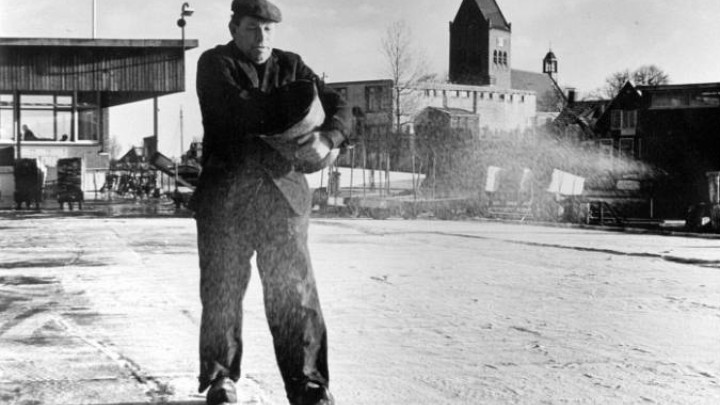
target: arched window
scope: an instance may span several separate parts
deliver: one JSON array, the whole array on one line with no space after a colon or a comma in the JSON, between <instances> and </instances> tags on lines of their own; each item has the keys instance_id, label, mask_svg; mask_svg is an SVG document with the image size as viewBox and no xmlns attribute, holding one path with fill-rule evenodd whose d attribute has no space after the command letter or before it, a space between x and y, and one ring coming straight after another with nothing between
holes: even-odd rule
<instances>
[{"instance_id":1,"label":"arched window","mask_svg":"<svg viewBox=\"0 0 720 405\"><path fill-rule=\"evenodd\" d=\"M507 65L507 52L502 52L502 65L508 66Z\"/></svg>"},{"instance_id":2,"label":"arched window","mask_svg":"<svg viewBox=\"0 0 720 405\"><path fill-rule=\"evenodd\" d=\"M498 51L496 50L494 50L493 57L493 62L496 64L498 64Z\"/></svg>"}]
</instances>

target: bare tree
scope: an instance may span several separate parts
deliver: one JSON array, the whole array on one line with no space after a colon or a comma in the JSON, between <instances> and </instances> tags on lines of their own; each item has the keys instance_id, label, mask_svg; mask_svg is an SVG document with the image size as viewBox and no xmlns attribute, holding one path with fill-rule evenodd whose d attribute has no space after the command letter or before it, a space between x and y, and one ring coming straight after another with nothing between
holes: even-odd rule
<instances>
[{"instance_id":1,"label":"bare tree","mask_svg":"<svg viewBox=\"0 0 720 405\"><path fill-rule=\"evenodd\" d=\"M654 65L646 65L637 69L633 74L633 79L636 84L640 85L644 85L651 86L660 85L669 83L669 76L663 71Z\"/></svg>"},{"instance_id":2,"label":"bare tree","mask_svg":"<svg viewBox=\"0 0 720 405\"><path fill-rule=\"evenodd\" d=\"M631 75L628 69L624 69L626 70L616 72L607 77L605 81L605 85L603 89L604 94L607 98L612 99L617 95L622 88L630 79Z\"/></svg>"},{"instance_id":3,"label":"bare tree","mask_svg":"<svg viewBox=\"0 0 720 405\"><path fill-rule=\"evenodd\" d=\"M619 71L612 74L606 78L606 84L603 90L604 94L609 98L614 98L628 81L632 80L635 85L647 85L652 86L666 84L670 82L669 77L663 70L654 65L644 65L631 72L627 69L623 71Z\"/></svg>"},{"instance_id":4,"label":"bare tree","mask_svg":"<svg viewBox=\"0 0 720 405\"><path fill-rule=\"evenodd\" d=\"M109 155L111 160L114 160L119 158L122 151L122 147L116 136L110 136L108 142L107 151Z\"/></svg>"},{"instance_id":5,"label":"bare tree","mask_svg":"<svg viewBox=\"0 0 720 405\"><path fill-rule=\"evenodd\" d=\"M435 76L426 74L426 64L425 59L414 43L411 29L402 19L391 24L386 30L385 35L382 39L382 52L386 59L386 67L393 84L394 101L393 114L395 129L399 131L404 123L403 118L408 118L414 114L417 104L412 98L413 89L419 82L433 78Z\"/></svg>"}]
</instances>

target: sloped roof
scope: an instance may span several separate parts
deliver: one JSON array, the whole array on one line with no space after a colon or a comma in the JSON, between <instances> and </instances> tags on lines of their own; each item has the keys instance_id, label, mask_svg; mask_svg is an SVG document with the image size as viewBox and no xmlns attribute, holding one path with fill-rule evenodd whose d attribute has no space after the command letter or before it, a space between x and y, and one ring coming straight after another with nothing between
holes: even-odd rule
<instances>
[{"instance_id":1,"label":"sloped roof","mask_svg":"<svg viewBox=\"0 0 720 405\"><path fill-rule=\"evenodd\" d=\"M536 94L537 100L541 100L544 95L549 92L553 92L557 91L553 82L546 74L512 69L511 72L511 86L513 90L534 91ZM538 107L539 111L546 111L541 108L540 102L538 103Z\"/></svg>"},{"instance_id":2,"label":"sloped roof","mask_svg":"<svg viewBox=\"0 0 720 405\"><path fill-rule=\"evenodd\" d=\"M511 88L517 90L534 91L538 97L548 91L555 91L555 87L551 79L546 74L520 70L512 69L511 72Z\"/></svg>"},{"instance_id":3,"label":"sloped roof","mask_svg":"<svg viewBox=\"0 0 720 405\"><path fill-rule=\"evenodd\" d=\"M491 27L499 27L503 28L510 29L510 25L505 18L496 1L494 0L475 0L478 7L485 18L490 21Z\"/></svg>"},{"instance_id":4,"label":"sloped roof","mask_svg":"<svg viewBox=\"0 0 720 405\"><path fill-rule=\"evenodd\" d=\"M118 160L118 163L129 164L134 164L142 162L144 156L144 152L142 147L132 146L129 151Z\"/></svg>"}]
</instances>

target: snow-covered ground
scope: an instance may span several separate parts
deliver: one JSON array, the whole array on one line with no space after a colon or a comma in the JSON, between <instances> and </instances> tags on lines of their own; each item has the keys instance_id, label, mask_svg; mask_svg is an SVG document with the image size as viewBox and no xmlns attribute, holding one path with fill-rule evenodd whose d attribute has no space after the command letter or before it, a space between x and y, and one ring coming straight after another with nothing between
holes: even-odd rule
<instances>
[{"instance_id":1,"label":"snow-covered ground","mask_svg":"<svg viewBox=\"0 0 720 405\"><path fill-rule=\"evenodd\" d=\"M555 228L476 221L389 221L316 219L311 223L311 253L329 332L331 387L339 404L480 404L597 403L720 404L720 240L606 232L573 228ZM197 372L198 276L193 219L127 219L49 218L0 221L0 403L18 404L35 399L40 404L128 404L150 400L184 404L201 404L203 397L195 393ZM241 396L244 404L285 404L264 315L259 281L255 273L245 301L245 351Z\"/></svg>"}]
</instances>

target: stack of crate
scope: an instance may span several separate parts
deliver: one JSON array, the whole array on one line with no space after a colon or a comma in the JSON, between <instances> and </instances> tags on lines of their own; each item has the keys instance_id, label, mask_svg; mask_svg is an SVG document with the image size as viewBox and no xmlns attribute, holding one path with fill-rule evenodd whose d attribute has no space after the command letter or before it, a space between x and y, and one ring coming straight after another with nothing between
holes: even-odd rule
<instances>
[{"instance_id":1,"label":"stack of crate","mask_svg":"<svg viewBox=\"0 0 720 405\"><path fill-rule=\"evenodd\" d=\"M44 180L44 176L36 159L29 159L25 158L16 160L14 168L15 198L16 208L20 210L24 202L29 209L33 202L36 209L39 209L39 205L42 199L42 189Z\"/></svg>"},{"instance_id":2,"label":"stack of crate","mask_svg":"<svg viewBox=\"0 0 720 405\"><path fill-rule=\"evenodd\" d=\"M83 165L82 158L65 158L57 160L57 181L58 201L62 209L65 202L68 202L70 210L72 205L76 201L81 209L82 207L83 196L82 187Z\"/></svg>"}]
</instances>

